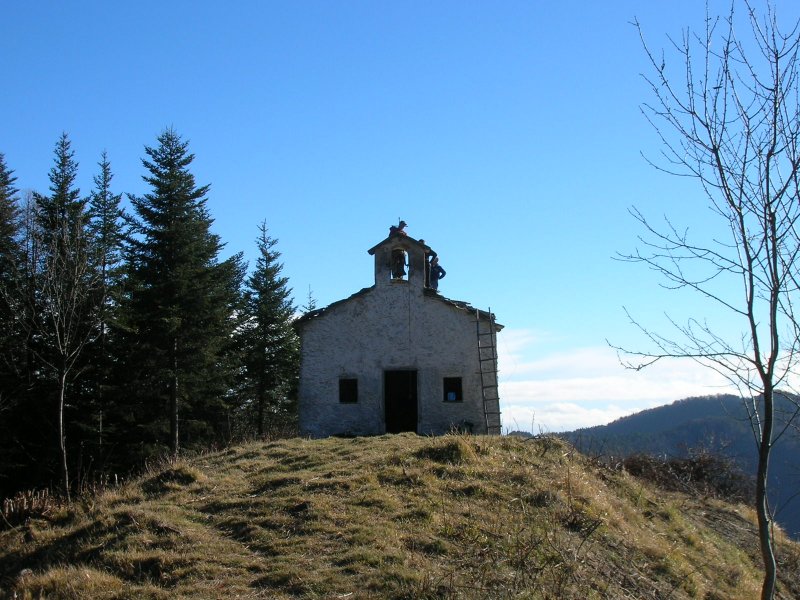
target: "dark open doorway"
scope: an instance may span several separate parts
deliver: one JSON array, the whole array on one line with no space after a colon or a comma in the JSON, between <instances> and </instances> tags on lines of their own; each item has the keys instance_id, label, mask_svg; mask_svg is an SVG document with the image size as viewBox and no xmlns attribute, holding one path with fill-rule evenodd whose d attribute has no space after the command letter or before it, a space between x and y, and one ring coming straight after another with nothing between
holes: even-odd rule
<instances>
[{"instance_id":1,"label":"dark open doorway","mask_svg":"<svg viewBox=\"0 0 800 600\"><path fill-rule=\"evenodd\" d=\"M384 389L386 433L416 432L418 415L417 408L417 371L411 370L384 371Z\"/></svg>"}]
</instances>

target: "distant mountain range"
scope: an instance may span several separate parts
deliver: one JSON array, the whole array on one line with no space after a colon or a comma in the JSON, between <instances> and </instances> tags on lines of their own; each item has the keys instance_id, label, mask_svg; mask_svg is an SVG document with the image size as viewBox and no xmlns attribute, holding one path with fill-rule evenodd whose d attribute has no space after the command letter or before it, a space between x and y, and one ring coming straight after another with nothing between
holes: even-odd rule
<instances>
[{"instance_id":1,"label":"distant mountain range","mask_svg":"<svg viewBox=\"0 0 800 600\"><path fill-rule=\"evenodd\" d=\"M559 435L568 440L582 452L591 456L626 456L636 453L682 458L697 450L703 449L729 457L747 474L756 474L757 450L754 435L742 398L732 395L689 398L622 418L607 425L581 429ZM769 480L771 505L776 511L776 520L795 541L800 539L800 422L795 421L794 428L789 428L774 447L770 464ZM776 414L779 423L785 423L796 407L791 399L783 398L776 401Z\"/></svg>"}]
</instances>

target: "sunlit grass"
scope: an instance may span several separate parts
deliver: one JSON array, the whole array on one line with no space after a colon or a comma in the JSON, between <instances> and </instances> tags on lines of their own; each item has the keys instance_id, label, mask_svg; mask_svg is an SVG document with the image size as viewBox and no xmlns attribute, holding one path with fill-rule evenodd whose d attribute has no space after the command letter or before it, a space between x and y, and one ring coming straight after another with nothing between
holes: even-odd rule
<instances>
[{"instance_id":1,"label":"sunlit grass","mask_svg":"<svg viewBox=\"0 0 800 600\"><path fill-rule=\"evenodd\" d=\"M367 438L255 442L152 469L140 479L0 533L0 590L8 598L212 598L384 598L753 598L760 587L760 574L750 510L657 489L622 472L612 472L587 460L561 441L547 437L526 441L512 438L457 436L428 438L407 434ZM797 546L785 541L781 549L783 598L799 593L800 561Z\"/></svg>"}]
</instances>

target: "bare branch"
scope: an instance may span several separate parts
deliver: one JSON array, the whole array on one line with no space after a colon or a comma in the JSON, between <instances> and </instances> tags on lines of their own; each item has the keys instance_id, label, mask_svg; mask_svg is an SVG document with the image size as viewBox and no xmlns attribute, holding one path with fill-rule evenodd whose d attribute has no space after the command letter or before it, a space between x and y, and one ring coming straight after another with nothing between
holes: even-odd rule
<instances>
[{"instance_id":1,"label":"bare branch","mask_svg":"<svg viewBox=\"0 0 800 600\"><path fill-rule=\"evenodd\" d=\"M798 379L800 348L800 325L795 314L794 299L800 288L800 172L800 21L782 32L773 6L768 4L763 17L745 0L750 36L744 40L734 26L736 0L725 17L712 17L707 10L704 26L698 33L686 28L679 38L667 38L671 53L654 53L647 44L640 22L633 20L651 69L645 78L654 99L640 108L662 143L661 160L645 159L662 172L696 179L705 196L706 205L727 229L727 240L705 235L698 241L665 217L664 227L657 227L635 207L629 212L645 231L636 250L616 258L645 265L662 276L665 289L689 289L714 309L723 308L740 322L740 332L713 331L704 319L692 318L681 324L668 317L672 333L668 336L651 331L626 314L650 345L645 351L614 347L624 367L642 369L664 358L690 358L722 375L741 392L759 453L756 508L759 519L759 539L766 570L762 598L773 598L777 567L772 546L772 524L766 492L770 448L797 422L800 407L777 429L774 402L779 387L791 390Z\"/></svg>"}]
</instances>

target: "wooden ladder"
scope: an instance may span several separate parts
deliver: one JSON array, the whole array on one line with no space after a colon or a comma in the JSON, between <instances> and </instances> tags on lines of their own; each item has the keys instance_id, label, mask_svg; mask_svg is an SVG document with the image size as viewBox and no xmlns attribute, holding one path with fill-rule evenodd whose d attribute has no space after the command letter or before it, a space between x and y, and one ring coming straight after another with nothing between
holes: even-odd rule
<instances>
[{"instance_id":1,"label":"wooden ladder","mask_svg":"<svg viewBox=\"0 0 800 600\"><path fill-rule=\"evenodd\" d=\"M501 432L501 424L499 404L498 377L495 318L490 308L488 312L488 319L481 320L480 310L476 309L476 325L479 366L484 414L487 434L498 436Z\"/></svg>"}]
</instances>

